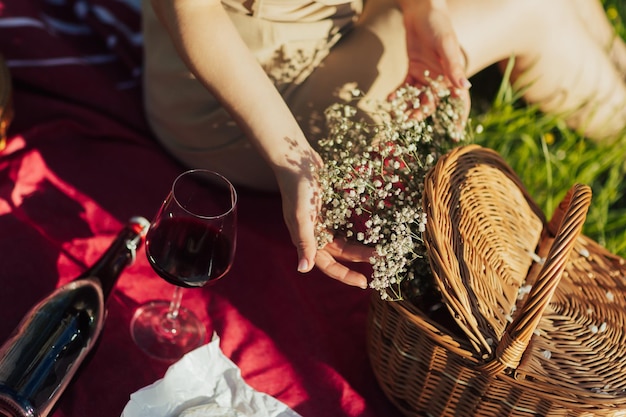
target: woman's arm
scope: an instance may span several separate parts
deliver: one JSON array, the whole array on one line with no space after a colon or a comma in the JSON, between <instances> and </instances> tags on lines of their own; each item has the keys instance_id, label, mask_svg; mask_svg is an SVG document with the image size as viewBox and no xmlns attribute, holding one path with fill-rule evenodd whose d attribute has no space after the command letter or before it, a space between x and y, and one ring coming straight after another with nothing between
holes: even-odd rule
<instances>
[{"instance_id":1,"label":"woman's arm","mask_svg":"<svg viewBox=\"0 0 626 417\"><path fill-rule=\"evenodd\" d=\"M323 162L311 147L287 105L239 35L219 0L152 0L153 9L172 39L180 56L197 79L218 99L273 169L281 192L284 218L298 252L298 271L307 272L315 265L328 275L349 284L364 287L367 283L365 276L344 266L335 260L344 258L359 261L367 261L371 251L364 249L349 249L341 247L340 242L318 251L314 234L314 226L319 207L319 188L311 170Z\"/></svg>"},{"instance_id":2,"label":"woman's arm","mask_svg":"<svg viewBox=\"0 0 626 417\"><path fill-rule=\"evenodd\" d=\"M262 155L274 167L293 169L293 156L299 152L310 149L309 144L285 103L241 38L221 4L218 0L152 0L153 7L160 21L164 25L175 45L178 52L190 70L197 78L221 103L244 131L248 137L252 138Z\"/></svg>"}]
</instances>

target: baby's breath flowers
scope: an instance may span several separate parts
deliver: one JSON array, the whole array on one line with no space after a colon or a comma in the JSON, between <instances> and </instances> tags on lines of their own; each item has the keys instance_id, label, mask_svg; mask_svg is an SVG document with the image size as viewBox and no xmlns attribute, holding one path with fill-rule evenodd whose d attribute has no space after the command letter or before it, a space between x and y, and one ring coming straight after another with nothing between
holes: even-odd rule
<instances>
[{"instance_id":1,"label":"baby's breath flowers","mask_svg":"<svg viewBox=\"0 0 626 417\"><path fill-rule=\"evenodd\" d=\"M461 115L465 104L440 82L432 81L430 85L419 88L407 85L398 89L391 101L377 104L380 110L374 115L359 116L359 111L350 103L334 103L325 112L329 136L319 142L318 151L325 164L318 173L322 194L322 208L315 230L320 248L339 235L375 247L375 256L370 260L373 268L370 287L378 291L383 299L399 300L405 298L403 292L408 286L420 290L428 285L430 271L423 238L427 218L421 206L425 175L434 165L439 157L465 138L465 124ZM408 116L412 110L419 110L420 103L429 103L430 109L424 109L425 117L417 119ZM355 92L354 97L359 98L361 93Z\"/></svg>"}]
</instances>

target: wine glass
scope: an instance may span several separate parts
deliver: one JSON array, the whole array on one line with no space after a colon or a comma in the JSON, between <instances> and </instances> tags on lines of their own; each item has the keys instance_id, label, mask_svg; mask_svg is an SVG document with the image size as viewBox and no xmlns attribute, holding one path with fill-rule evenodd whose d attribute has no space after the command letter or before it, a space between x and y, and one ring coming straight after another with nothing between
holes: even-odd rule
<instances>
[{"instance_id":1,"label":"wine glass","mask_svg":"<svg viewBox=\"0 0 626 417\"><path fill-rule=\"evenodd\" d=\"M191 311L181 306L183 287L200 287L214 283L228 272L232 264L236 246L237 213L237 196L235 188L226 178L215 172L202 169L193 169L183 173L175 179L170 191L152 222L146 236L145 247L147 257L151 266L158 275L175 286L172 301L159 300L151 301L137 309L131 322L131 334L136 344L150 356L167 361L176 360L205 342L206 336L205 326Z\"/></svg>"}]
</instances>

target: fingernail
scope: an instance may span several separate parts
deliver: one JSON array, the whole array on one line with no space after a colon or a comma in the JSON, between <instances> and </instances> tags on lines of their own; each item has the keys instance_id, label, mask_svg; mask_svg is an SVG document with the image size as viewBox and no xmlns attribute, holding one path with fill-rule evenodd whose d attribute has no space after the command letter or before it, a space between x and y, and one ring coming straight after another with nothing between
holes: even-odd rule
<instances>
[{"instance_id":1,"label":"fingernail","mask_svg":"<svg viewBox=\"0 0 626 417\"><path fill-rule=\"evenodd\" d=\"M300 272L307 272L308 270L308 261L304 258L302 258L299 262L297 270Z\"/></svg>"},{"instance_id":2,"label":"fingernail","mask_svg":"<svg viewBox=\"0 0 626 417\"><path fill-rule=\"evenodd\" d=\"M368 286L367 281L368 280L363 277L360 277L362 278L353 279L351 284L362 289L367 289Z\"/></svg>"},{"instance_id":3,"label":"fingernail","mask_svg":"<svg viewBox=\"0 0 626 417\"><path fill-rule=\"evenodd\" d=\"M472 85L470 81L466 78L461 78L459 81L461 86L466 89L472 88L471 87Z\"/></svg>"}]
</instances>

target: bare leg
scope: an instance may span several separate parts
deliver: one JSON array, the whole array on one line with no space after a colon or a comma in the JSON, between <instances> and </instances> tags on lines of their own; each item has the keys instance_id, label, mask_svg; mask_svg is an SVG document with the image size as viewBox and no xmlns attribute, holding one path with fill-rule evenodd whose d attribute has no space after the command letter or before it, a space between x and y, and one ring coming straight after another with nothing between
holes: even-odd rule
<instances>
[{"instance_id":1,"label":"bare leg","mask_svg":"<svg viewBox=\"0 0 626 417\"><path fill-rule=\"evenodd\" d=\"M615 135L626 126L626 87L619 71L596 37L591 36L587 27L598 28L598 22L592 23L592 16L586 16L590 21L586 26L581 23L576 5L585 0L533 0L520 2L515 0L482 0L469 2L465 0L450 0L450 5L459 38L468 55L468 71L470 75L493 63L515 56L516 62L513 79L526 88L525 98L530 102L539 104L541 109L547 112L563 114L570 125L594 139L602 139Z\"/></svg>"},{"instance_id":2,"label":"bare leg","mask_svg":"<svg viewBox=\"0 0 626 417\"><path fill-rule=\"evenodd\" d=\"M622 76L622 78L626 78L626 43L617 34L607 17L604 9L599 0L573 0L572 2L582 25L584 25L589 33L596 41L601 48L606 51L608 55Z\"/></svg>"}]
</instances>

